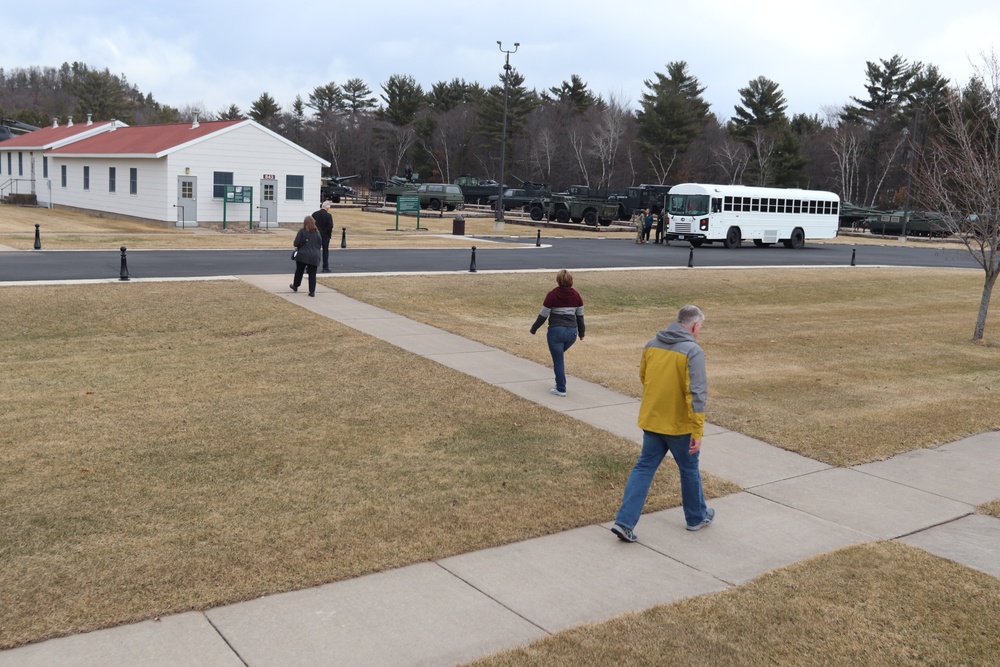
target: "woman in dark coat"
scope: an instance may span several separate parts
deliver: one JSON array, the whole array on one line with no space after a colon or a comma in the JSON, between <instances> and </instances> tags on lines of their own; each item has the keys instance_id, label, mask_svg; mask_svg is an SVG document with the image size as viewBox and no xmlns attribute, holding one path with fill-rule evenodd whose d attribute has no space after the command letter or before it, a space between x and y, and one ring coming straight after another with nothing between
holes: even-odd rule
<instances>
[{"instance_id":1,"label":"woman in dark coat","mask_svg":"<svg viewBox=\"0 0 1000 667\"><path fill-rule=\"evenodd\" d=\"M301 284L304 272L308 271L309 296L313 297L315 293L317 268L321 262L322 238L313 216L305 216L302 228L298 231L293 244L297 249L295 254L296 268L293 281L289 288L296 292Z\"/></svg>"}]
</instances>

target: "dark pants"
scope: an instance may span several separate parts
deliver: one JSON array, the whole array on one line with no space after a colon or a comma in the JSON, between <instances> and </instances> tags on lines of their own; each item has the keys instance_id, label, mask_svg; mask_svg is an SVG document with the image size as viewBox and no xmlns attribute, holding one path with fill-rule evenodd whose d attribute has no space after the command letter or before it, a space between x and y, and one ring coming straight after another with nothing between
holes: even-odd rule
<instances>
[{"instance_id":1,"label":"dark pants","mask_svg":"<svg viewBox=\"0 0 1000 667\"><path fill-rule=\"evenodd\" d=\"M331 236L321 235L322 241L322 256L323 270L326 271L330 269L329 262L329 248L331 240Z\"/></svg>"},{"instance_id":2,"label":"dark pants","mask_svg":"<svg viewBox=\"0 0 1000 667\"><path fill-rule=\"evenodd\" d=\"M643 240L648 241L650 237L651 229L651 225L649 226L644 226Z\"/></svg>"},{"instance_id":3,"label":"dark pants","mask_svg":"<svg viewBox=\"0 0 1000 667\"><path fill-rule=\"evenodd\" d=\"M304 271L305 273L308 269L308 276L309 294L315 293L316 285L317 266L296 261L296 269L293 282L293 286L297 289L301 285Z\"/></svg>"},{"instance_id":4,"label":"dark pants","mask_svg":"<svg viewBox=\"0 0 1000 667\"><path fill-rule=\"evenodd\" d=\"M662 218L656 223L656 232L655 243L660 244L663 238L663 227L664 227Z\"/></svg>"}]
</instances>

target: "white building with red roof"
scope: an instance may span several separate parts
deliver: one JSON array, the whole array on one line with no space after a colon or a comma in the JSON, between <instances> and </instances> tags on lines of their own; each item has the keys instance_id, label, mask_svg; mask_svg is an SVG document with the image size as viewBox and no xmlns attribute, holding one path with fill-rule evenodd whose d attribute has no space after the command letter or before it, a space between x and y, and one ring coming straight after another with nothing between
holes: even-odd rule
<instances>
[{"instance_id":1,"label":"white building with red roof","mask_svg":"<svg viewBox=\"0 0 1000 667\"><path fill-rule=\"evenodd\" d=\"M48 203L47 191L43 191L46 186L45 180L49 178L46 152L73 142L81 140L112 129L115 121L109 121L94 123L88 114L86 124L74 124L72 115L66 125L60 125L55 119L50 126L19 135L0 143L0 198L9 194L22 195L36 195L40 202ZM119 127L125 126L118 122Z\"/></svg>"},{"instance_id":2,"label":"white building with red roof","mask_svg":"<svg viewBox=\"0 0 1000 667\"><path fill-rule=\"evenodd\" d=\"M197 226L199 222L252 222L255 226L274 227L280 222L298 223L317 208L320 201L321 169L330 163L250 119L126 127L114 122L104 131L42 150L44 176L34 184L39 203L117 217L174 223L179 227ZM43 130L38 130L0 144L0 154L19 147L10 142L23 142Z\"/></svg>"}]
</instances>

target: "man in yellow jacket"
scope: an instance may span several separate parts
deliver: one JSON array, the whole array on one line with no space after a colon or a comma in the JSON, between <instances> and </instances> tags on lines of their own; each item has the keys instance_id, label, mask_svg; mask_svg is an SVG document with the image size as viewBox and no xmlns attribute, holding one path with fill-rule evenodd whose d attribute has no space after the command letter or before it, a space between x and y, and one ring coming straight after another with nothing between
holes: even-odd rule
<instances>
[{"instance_id":1,"label":"man in yellow jacket","mask_svg":"<svg viewBox=\"0 0 1000 667\"><path fill-rule=\"evenodd\" d=\"M703 436L707 386L704 353L696 341L706 317L697 306L688 305L680 309L677 320L656 334L644 349L640 367L640 377L643 387L638 423L643 430L642 450L626 484L623 500L611 530L623 541L634 542L636 538L633 530L640 517L655 472L669 450L679 468L682 498L687 530L696 531L711 524L716 513L705 505L699 467L699 453Z\"/></svg>"}]
</instances>

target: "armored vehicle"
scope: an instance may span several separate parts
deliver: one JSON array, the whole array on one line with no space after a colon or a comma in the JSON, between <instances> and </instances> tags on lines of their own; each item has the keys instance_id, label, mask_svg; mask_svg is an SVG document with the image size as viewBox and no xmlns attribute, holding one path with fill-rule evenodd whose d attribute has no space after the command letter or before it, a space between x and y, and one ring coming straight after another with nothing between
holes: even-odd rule
<instances>
[{"instance_id":1,"label":"armored vehicle","mask_svg":"<svg viewBox=\"0 0 1000 667\"><path fill-rule=\"evenodd\" d=\"M408 178L397 176L389 177L382 189L387 202L395 202L398 195L406 193L411 193L419 187L419 174L414 173Z\"/></svg>"},{"instance_id":2,"label":"armored vehicle","mask_svg":"<svg viewBox=\"0 0 1000 667\"><path fill-rule=\"evenodd\" d=\"M920 211L909 211L909 221L905 223L906 235L930 237L949 237L952 233L939 213ZM870 233L894 236L900 236L903 232L905 213L897 210L890 213L885 213L869 218L868 225Z\"/></svg>"},{"instance_id":3,"label":"armored vehicle","mask_svg":"<svg viewBox=\"0 0 1000 667\"><path fill-rule=\"evenodd\" d=\"M602 193L587 186L574 185L565 192L555 193L539 202L529 204L528 209L533 220L543 217L563 223L567 222L584 223L590 226L608 226L619 217L619 206L617 202L609 201L607 193Z\"/></svg>"},{"instance_id":4,"label":"armored vehicle","mask_svg":"<svg viewBox=\"0 0 1000 667\"><path fill-rule=\"evenodd\" d=\"M474 204L486 204L492 199L496 199L499 193L500 187L507 188L492 180L481 180L474 176L463 174L454 180L454 184L461 187L465 199L465 203Z\"/></svg>"},{"instance_id":5,"label":"armored vehicle","mask_svg":"<svg viewBox=\"0 0 1000 667\"><path fill-rule=\"evenodd\" d=\"M353 197L355 193L354 187L346 185L347 181L357 178L361 175L357 174L350 176L323 178L321 189L321 201L331 201L334 203L339 203L342 197L348 196Z\"/></svg>"}]
</instances>

